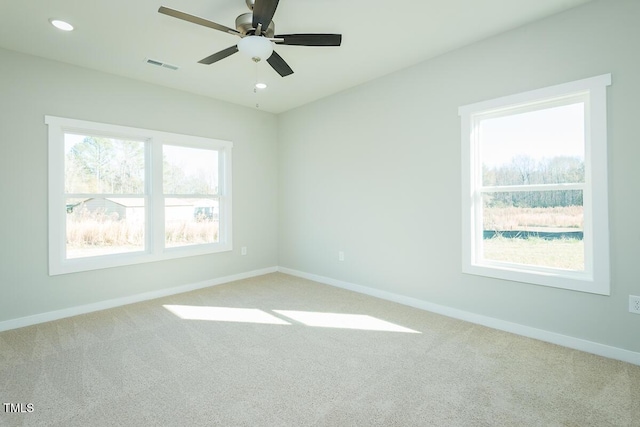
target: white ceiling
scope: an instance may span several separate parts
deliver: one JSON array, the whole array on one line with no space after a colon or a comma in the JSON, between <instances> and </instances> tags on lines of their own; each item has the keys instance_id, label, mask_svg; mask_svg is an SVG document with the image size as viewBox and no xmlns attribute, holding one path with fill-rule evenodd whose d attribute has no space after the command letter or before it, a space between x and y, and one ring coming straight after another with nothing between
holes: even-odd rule
<instances>
[{"instance_id":1,"label":"white ceiling","mask_svg":"<svg viewBox=\"0 0 640 427\"><path fill-rule=\"evenodd\" d=\"M417 63L462 46L585 3L590 0L329 0L281 0L275 15L276 34L299 33L342 33L342 47L319 47L277 46L276 50L294 70L294 75L282 78L264 62L256 67L251 60L237 54L211 65L197 64L200 59L237 43L237 37L157 13L161 5L205 18L234 29L236 15L249 12L244 0L2 0L0 4L0 47L174 88L254 108L258 102L261 110L279 113ZM65 19L77 28L67 34L49 25L48 18ZM179 66L179 71L174 71L146 64L146 57ZM253 87L257 73L270 87L255 94Z\"/></svg>"}]
</instances>

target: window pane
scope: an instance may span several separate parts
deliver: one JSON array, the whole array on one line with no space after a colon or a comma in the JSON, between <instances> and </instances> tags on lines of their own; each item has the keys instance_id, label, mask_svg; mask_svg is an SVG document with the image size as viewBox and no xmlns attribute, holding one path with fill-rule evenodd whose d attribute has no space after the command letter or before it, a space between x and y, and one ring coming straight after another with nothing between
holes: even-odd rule
<instances>
[{"instance_id":1,"label":"window pane","mask_svg":"<svg viewBox=\"0 0 640 427\"><path fill-rule=\"evenodd\" d=\"M218 193L218 152L213 150L165 145L163 147L163 185L165 194L192 194L213 195Z\"/></svg>"},{"instance_id":2,"label":"window pane","mask_svg":"<svg viewBox=\"0 0 640 427\"><path fill-rule=\"evenodd\" d=\"M145 247L145 204L143 198L106 198L97 197L86 199L66 198L66 254L68 259L139 251L143 251Z\"/></svg>"},{"instance_id":3,"label":"window pane","mask_svg":"<svg viewBox=\"0 0 640 427\"><path fill-rule=\"evenodd\" d=\"M217 243L219 240L219 200L210 198L206 199L168 198L165 201L165 247L173 247L212 243Z\"/></svg>"},{"instance_id":4,"label":"window pane","mask_svg":"<svg viewBox=\"0 0 640 427\"><path fill-rule=\"evenodd\" d=\"M482 120L480 124L480 157L483 175L482 180L484 186L571 183L584 183L584 159L585 145L584 102L573 104Z\"/></svg>"},{"instance_id":5,"label":"window pane","mask_svg":"<svg viewBox=\"0 0 640 427\"><path fill-rule=\"evenodd\" d=\"M138 141L122 140L97 136L65 133L64 137L65 145L65 193L144 194L144 162L144 142Z\"/></svg>"},{"instance_id":6,"label":"window pane","mask_svg":"<svg viewBox=\"0 0 640 427\"><path fill-rule=\"evenodd\" d=\"M563 191L487 193L483 195L483 245L484 259L504 262L584 271L583 219L582 191L578 190Z\"/></svg>"}]
</instances>

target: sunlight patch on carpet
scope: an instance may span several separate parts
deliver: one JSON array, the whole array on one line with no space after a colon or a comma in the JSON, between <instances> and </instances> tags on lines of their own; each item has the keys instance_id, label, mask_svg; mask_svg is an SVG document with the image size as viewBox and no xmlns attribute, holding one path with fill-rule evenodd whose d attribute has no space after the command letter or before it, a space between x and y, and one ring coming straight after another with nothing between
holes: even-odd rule
<instances>
[{"instance_id":1,"label":"sunlight patch on carpet","mask_svg":"<svg viewBox=\"0 0 640 427\"><path fill-rule=\"evenodd\" d=\"M162 306L183 320L203 320L229 322L258 323L261 324L288 325L291 324L277 317L258 309L221 307L203 306L169 305Z\"/></svg>"},{"instance_id":2,"label":"sunlight patch on carpet","mask_svg":"<svg viewBox=\"0 0 640 427\"><path fill-rule=\"evenodd\" d=\"M274 312L309 326L316 327L337 328L376 331L413 333L420 333L420 332L389 322L367 315L353 314L331 313L300 311L280 310L273 310Z\"/></svg>"}]
</instances>

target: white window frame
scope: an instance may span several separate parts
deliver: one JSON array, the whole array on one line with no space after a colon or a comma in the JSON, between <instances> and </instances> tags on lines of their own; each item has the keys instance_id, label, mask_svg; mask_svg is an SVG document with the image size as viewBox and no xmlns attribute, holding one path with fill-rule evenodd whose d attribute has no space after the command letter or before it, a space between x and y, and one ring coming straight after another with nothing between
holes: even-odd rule
<instances>
[{"instance_id":1,"label":"white window frame","mask_svg":"<svg viewBox=\"0 0 640 427\"><path fill-rule=\"evenodd\" d=\"M45 122L48 126L49 153L48 157L49 175L49 196L48 211L49 241L49 275L55 275L128 265L228 251L232 251L232 142L208 138L109 124L51 116L46 115ZM68 259L66 255L66 195L64 190L65 168L65 149L64 132L111 137L145 142L145 249L141 251ZM164 144L178 146L209 149L218 151L219 185L219 238L217 243L202 244L165 248L164 225L165 206L163 190L163 167L162 148Z\"/></svg>"},{"instance_id":2,"label":"white window frame","mask_svg":"<svg viewBox=\"0 0 640 427\"><path fill-rule=\"evenodd\" d=\"M461 117L462 171L462 268L463 273L610 296L609 235L607 161L607 86L611 85L611 73L598 76L463 106L458 109ZM574 187L583 190L585 270L581 272L548 267L529 266L483 259L481 252L483 233L481 188L482 184L482 171L479 149L479 122L484 119L560 105L571 99L583 98L585 107L585 183ZM512 190L538 191L555 188L534 185L519 189L515 186L508 186ZM571 184L565 189L574 189Z\"/></svg>"}]
</instances>

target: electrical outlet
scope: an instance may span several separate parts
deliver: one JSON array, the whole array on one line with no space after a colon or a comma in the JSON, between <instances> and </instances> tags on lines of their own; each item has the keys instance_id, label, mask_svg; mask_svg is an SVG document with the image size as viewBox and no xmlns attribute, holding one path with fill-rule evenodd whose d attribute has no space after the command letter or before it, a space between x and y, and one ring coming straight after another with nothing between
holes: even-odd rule
<instances>
[{"instance_id":1,"label":"electrical outlet","mask_svg":"<svg viewBox=\"0 0 640 427\"><path fill-rule=\"evenodd\" d=\"M241 255L247 255L247 247L241 247Z\"/></svg>"},{"instance_id":2,"label":"electrical outlet","mask_svg":"<svg viewBox=\"0 0 640 427\"><path fill-rule=\"evenodd\" d=\"M345 256L343 251L339 251L338 254L338 259L339 261L343 261L345 260Z\"/></svg>"},{"instance_id":3,"label":"electrical outlet","mask_svg":"<svg viewBox=\"0 0 640 427\"><path fill-rule=\"evenodd\" d=\"M629 295L629 312L636 314L640 314L640 296Z\"/></svg>"}]
</instances>

